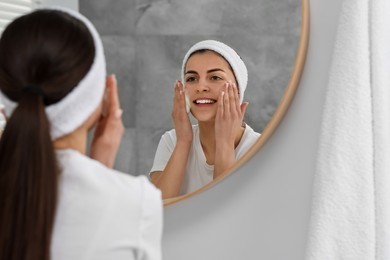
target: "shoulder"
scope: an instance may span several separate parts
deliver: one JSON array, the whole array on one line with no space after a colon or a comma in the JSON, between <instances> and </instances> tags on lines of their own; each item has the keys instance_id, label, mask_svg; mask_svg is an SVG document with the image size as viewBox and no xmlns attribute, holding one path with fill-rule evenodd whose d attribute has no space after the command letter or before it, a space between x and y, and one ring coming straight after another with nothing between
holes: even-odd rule
<instances>
[{"instance_id":1,"label":"shoulder","mask_svg":"<svg viewBox=\"0 0 390 260\"><path fill-rule=\"evenodd\" d=\"M54 252L58 255L70 256L62 259L78 259L75 256L85 248L101 253L98 259L103 259L105 255L109 256L125 255L130 257L136 249L142 247L142 241L150 241L159 237L162 229L162 203L160 191L144 176L133 176L110 169L100 163L74 151L65 151L57 152L61 173L59 183L59 198L57 206L57 212L53 243ZM118 257L114 259L123 259ZM68 239L70 237L75 239Z\"/></svg>"},{"instance_id":2,"label":"shoulder","mask_svg":"<svg viewBox=\"0 0 390 260\"><path fill-rule=\"evenodd\" d=\"M244 133L237 148L236 149L237 156L240 157L251 147L252 147L259 138L261 134L256 132L248 125L246 125Z\"/></svg>"},{"instance_id":3,"label":"shoulder","mask_svg":"<svg viewBox=\"0 0 390 260\"><path fill-rule=\"evenodd\" d=\"M115 196L128 199L133 198L137 198L138 201L146 189L154 196L158 197L158 190L143 176L134 176L127 174L108 168L99 162L77 152L68 150L66 151L57 152L62 174L61 177L62 185L77 187L79 189L83 189L83 193L99 193L95 196Z\"/></svg>"},{"instance_id":4,"label":"shoulder","mask_svg":"<svg viewBox=\"0 0 390 260\"><path fill-rule=\"evenodd\" d=\"M172 130L167 131L162 135L162 139L172 139L176 140L176 133L175 129L170 129Z\"/></svg>"},{"instance_id":5,"label":"shoulder","mask_svg":"<svg viewBox=\"0 0 390 260\"><path fill-rule=\"evenodd\" d=\"M244 137L245 137L249 139L255 139L259 138L261 134L257 132L254 131L250 126L246 124L244 135Z\"/></svg>"}]
</instances>

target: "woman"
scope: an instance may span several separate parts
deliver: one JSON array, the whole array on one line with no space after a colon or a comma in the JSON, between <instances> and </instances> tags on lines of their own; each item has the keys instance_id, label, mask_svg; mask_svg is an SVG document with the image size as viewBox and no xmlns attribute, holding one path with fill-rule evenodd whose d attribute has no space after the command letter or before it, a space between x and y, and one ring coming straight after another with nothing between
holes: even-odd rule
<instances>
[{"instance_id":1,"label":"woman","mask_svg":"<svg viewBox=\"0 0 390 260\"><path fill-rule=\"evenodd\" d=\"M214 40L200 41L189 49L184 58L182 69L182 82L176 80L173 110L172 114L175 129L165 133L161 138L150 174L153 183L161 190L164 199L173 197L191 192L203 186L219 176L228 169L253 145L260 135L242 121L248 104L243 101L244 93L247 83L247 69L239 55L231 48L225 44ZM189 110L199 123L192 127L188 115Z\"/></svg>"},{"instance_id":2,"label":"woman","mask_svg":"<svg viewBox=\"0 0 390 260\"><path fill-rule=\"evenodd\" d=\"M97 259L161 259L162 202L160 192L144 177L132 177L111 169L123 131L115 77L111 76L106 79L105 60L101 40L94 27L86 18L75 12L64 9L45 9L36 11L18 18L7 27L0 40L0 98L4 101L7 123L0 141L0 260ZM88 131L96 125L91 148L91 159L85 155ZM103 100L104 91L107 97Z\"/></svg>"}]
</instances>

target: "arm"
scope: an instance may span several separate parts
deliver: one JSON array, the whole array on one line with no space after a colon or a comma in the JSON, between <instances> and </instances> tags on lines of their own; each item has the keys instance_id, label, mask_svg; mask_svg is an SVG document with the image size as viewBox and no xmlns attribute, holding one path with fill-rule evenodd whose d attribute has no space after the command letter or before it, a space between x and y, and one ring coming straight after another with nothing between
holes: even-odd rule
<instances>
[{"instance_id":1,"label":"arm","mask_svg":"<svg viewBox=\"0 0 390 260\"><path fill-rule=\"evenodd\" d=\"M176 134L176 144L168 162L163 171L152 173L151 178L153 183L161 190L163 199L174 197L179 195L182 183L184 179L189 154L192 144L192 140L193 136L192 129L187 112L186 112L184 91L183 90L183 86L180 81L176 81L175 88L174 102L172 116L174 123Z\"/></svg>"},{"instance_id":2,"label":"arm","mask_svg":"<svg viewBox=\"0 0 390 260\"><path fill-rule=\"evenodd\" d=\"M187 164L188 156L191 145L191 142L189 145L183 144L177 144L164 170L160 172L154 172L151 178L153 183L161 190L163 199L175 197L179 195L182 183L183 182Z\"/></svg>"},{"instance_id":3,"label":"arm","mask_svg":"<svg viewBox=\"0 0 390 260\"><path fill-rule=\"evenodd\" d=\"M215 126L216 146L216 151L214 165L214 174L213 178L215 179L231 167L233 166L236 161L235 152L235 148L238 144L242 136L243 131L242 124L244 116L248 103L244 103L240 105L240 101L237 88L235 84L227 83L225 91L221 92L219 100L223 102L218 102L218 107Z\"/></svg>"}]
</instances>

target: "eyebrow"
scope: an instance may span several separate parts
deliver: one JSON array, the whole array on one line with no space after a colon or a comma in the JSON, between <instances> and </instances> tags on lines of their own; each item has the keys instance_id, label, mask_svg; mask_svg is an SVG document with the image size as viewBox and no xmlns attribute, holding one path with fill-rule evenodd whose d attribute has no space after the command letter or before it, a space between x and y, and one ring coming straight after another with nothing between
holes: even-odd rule
<instances>
[{"instance_id":1,"label":"eyebrow","mask_svg":"<svg viewBox=\"0 0 390 260\"><path fill-rule=\"evenodd\" d=\"M216 69L211 69L206 72L209 73L219 71L225 72L225 71L219 68L214 68ZM198 72L191 70L186 72L184 73L186 74L198 74Z\"/></svg>"}]
</instances>

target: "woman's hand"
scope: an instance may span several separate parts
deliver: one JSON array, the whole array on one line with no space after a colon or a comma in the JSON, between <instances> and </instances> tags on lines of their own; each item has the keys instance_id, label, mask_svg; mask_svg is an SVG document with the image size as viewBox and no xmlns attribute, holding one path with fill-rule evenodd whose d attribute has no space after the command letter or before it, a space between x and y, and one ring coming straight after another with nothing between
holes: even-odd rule
<instances>
[{"instance_id":1,"label":"woman's hand","mask_svg":"<svg viewBox=\"0 0 390 260\"><path fill-rule=\"evenodd\" d=\"M242 127L243 120L248 103L246 102L240 105L240 100L236 84L232 83L226 83L225 91L222 91L218 101L218 105L215 124L215 128L216 144L221 143L228 145L234 149L241 137L240 135Z\"/></svg>"},{"instance_id":2,"label":"woman's hand","mask_svg":"<svg viewBox=\"0 0 390 260\"><path fill-rule=\"evenodd\" d=\"M120 109L120 105L117 88L117 82L114 75L107 76L106 85L106 92L107 96L104 97L102 115L97 124L95 130L91 146L91 158L98 160L108 167L113 168L115 160L120 144L124 132L124 128L122 120L122 110Z\"/></svg>"},{"instance_id":3,"label":"woman's hand","mask_svg":"<svg viewBox=\"0 0 390 260\"><path fill-rule=\"evenodd\" d=\"M240 105L240 99L236 85L228 82L225 89L221 94L218 103L217 113L215 123L216 149L215 157L214 172L213 178L216 178L220 176L236 163L235 152L235 148L238 144L242 136L243 130L242 125L244 116L248 103L244 103Z\"/></svg>"},{"instance_id":4,"label":"woman's hand","mask_svg":"<svg viewBox=\"0 0 390 260\"><path fill-rule=\"evenodd\" d=\"M172 117L174 124L177 139L177 143L191 143L193 138L192 126L190 122L188 114L186 111L186 104L184 91L183 86L181 82L177 80L175 83Z\"/></svg>"}]
</instances>

